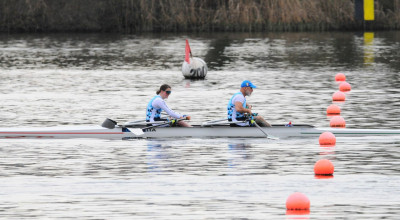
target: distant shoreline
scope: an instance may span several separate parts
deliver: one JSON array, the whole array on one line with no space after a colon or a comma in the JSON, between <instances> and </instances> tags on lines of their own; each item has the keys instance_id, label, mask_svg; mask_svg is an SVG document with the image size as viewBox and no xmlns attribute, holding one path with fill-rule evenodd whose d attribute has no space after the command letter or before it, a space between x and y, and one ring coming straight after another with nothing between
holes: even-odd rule
<instances>
[{"instance_id":1,"label":"distant shoreline","mask_svg":"<svg viewBox=\"0 0 400 220\"><path fill-rule=\"evenodd\" d=\"M355 20L354 11L354 0L264 0L199 0L195 1L183 0L51 0L34 0L26 1L4 0L0 2L0 33L27 33L80 32L117 33L164 32L264 32L287 31L341 31L364 30L400 30L400 0L389 1L385 0L375 0L375 21L367 22Z\"/></svg>"}]
</instances>

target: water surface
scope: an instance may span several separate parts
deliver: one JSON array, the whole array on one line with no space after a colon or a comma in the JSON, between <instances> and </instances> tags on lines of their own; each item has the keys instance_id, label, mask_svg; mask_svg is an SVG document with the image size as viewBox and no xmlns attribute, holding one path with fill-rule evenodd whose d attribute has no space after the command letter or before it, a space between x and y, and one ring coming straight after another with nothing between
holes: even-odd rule
<instances>
[{"instance_id":1,"label":"water surface","mask_svg":"<svg viewBox=\"0 0 400 220\"><path fill-rule=\"evenodd\" d=\"M242 80L249 79L258 87L248 99L256 111L272 123L312 124L323 128L330 124L325 112L338 85L334 80L335 73L344 72L353 90L346 94L346 102L338 104L349 128L388 128L399 129L400 67L400 32L377 32L374 36L357 33L328 32L322 33L222 34L200 35L98 35L94 34L12 35L0 35L0 115L1 127L38 127L62 125L87 125L100 124L107 116L121 122L143 118L147 103L162 83L171 84L173 92L167 102L172 109L192 116L192 124L224 117L228 100L237 91ZM303 217L321 219L347 218L354 219L395 219L399 214L400 137L369 137L365 138L339 138L335 147L320 147L316 138L278 140L254 139L173 139L116 141L84 139L68 140L28 140L6 139L0 140L0 216L9 219L41 218L120 219L198 219L213 218L222 219L245 218L251 219L282 218L297 218L286 214L285 201L292 192L300 191L311 199L311 213ZM180 72L186 38L189 38L193 54L205 60L209 67L208 79L195 81L185 80ZM313 166L318 159L330 159L335 166L334 178L318 179L313 176Z\"/></svg>"}]
</instances>

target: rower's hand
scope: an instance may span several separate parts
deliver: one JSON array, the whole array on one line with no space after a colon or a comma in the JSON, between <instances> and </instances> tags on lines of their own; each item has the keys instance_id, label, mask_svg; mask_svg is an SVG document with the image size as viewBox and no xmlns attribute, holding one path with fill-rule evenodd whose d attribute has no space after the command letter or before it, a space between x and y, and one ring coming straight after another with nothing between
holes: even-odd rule
<instances>
[{"instance_id":1,"label":"rower's hand","mask_svg":"<svg viewBox=\"0 0 400 220\"><path fill-rule=\"evenodd\" d=\"M184 115L179 119L183 119L190 120L191 118L191 116L185 115Z\"/></svg>"},{"instance_id":2,"label":"rower's hand","mask_svg":"<svg viewBox=\"0 0 400 220\"><path fill-rule=\"evenodd\" d=\"M248 110L247 113L251 115L253 113L251 112L252 106L250 105L246 105L246 109Z\"/></svg>"}]
</instances>

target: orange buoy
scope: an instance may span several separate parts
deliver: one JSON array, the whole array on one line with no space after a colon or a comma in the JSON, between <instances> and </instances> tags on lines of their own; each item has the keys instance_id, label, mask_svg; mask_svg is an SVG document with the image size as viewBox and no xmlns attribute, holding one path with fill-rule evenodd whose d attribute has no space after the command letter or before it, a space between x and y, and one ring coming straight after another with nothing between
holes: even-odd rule
<instances>
[{"instance_id":1,"label":"orange buoy","mask_svg":"<svg viewBox=\"0 0 400 220\"><path fill-rule=\"evenodd\" d=\"M339 91L338 91L333 94L332 99L334 101L345 101L345 94L343 92Z\"/></svg>"},{"instance_id":2,"label":"orange buoy","mask_svg":"<svg viewBox=\"0 0 400 220\"><path fill-rule=\"evenodd\" d=\"M315 175L333 175L334 171L334 166L330 160L325 159L321 159L315 163L314 170Z\"/></svg>"},{"instance_id":3,"label":"orange buoy","mask_svg":"<svg viewBox=\"0 0 400 220\"><path fill-rule=\"evenodd\" d=\"M340 115L341 111L340 107L334 104L333 104L329 106L328 105L327 112L326 110L328 116L331 116Z\"/></svg>"},{"instance_id":4,"label":"orange buoy","mask_svg":"<svg viewBox=\"0 0 400 220\"><path fill-rule=\"evenodd\" d=\"M336 144L336 138L334 134L330 132L323 132L319 137L319 141L320 145L323 145L332 146Z\"/></svg>"},{"instance_id":5,"label":"orange buoy","mask_svg":"<svg viewBox=\"0 0 400 220\"><path fill-rule=\"evenodd\" d=\"M310 201L307 196L299 192L295 192L288 197L286 201L286 206L287 210L309 210L310 208Z\"/></svg>"},{"instance_id":6,"label":"orange buoy","mask_svg":"<svg viewBox=\"0 0 400 220\"><path fill-rule=\"evenodd\" d=\"M339 116L333 116L330 121L330 127L333 127L342 128L346 127L346 123L343 117Z\"/></svg>"},{"instance_id":7,"label":"orange buoy","mask_svg":"<svg viewBox=\"0 0 400 220\"><path fill-rule=\"evenodd\" d=\"M346 80L346 76L342 73L338 73L337 75L336 73L335 80L338 81L345 81Z\"/></svg>"},{"instance_id":8,"label":"orange buoy","mask_svg":"<svg viewBox=\"0 0 400 220\"><path fill-rule=\"evenodd\" d=\"M345 82L341 82L339 86L339 90L343 92L347 92L351 90L351 85L349 83Z\"/></svg>"}]
</instances>

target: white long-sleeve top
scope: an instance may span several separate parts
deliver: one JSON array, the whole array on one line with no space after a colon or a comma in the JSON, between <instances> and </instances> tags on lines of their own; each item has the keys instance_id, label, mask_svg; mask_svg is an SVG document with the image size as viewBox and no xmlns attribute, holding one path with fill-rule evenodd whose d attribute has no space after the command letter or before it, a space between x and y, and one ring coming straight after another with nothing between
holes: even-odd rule
<instances>
[{"instance_id":1,"label":"white long-sleeve top","mask_svg":"<svg viewBox=\"0 0 400 220\"><path fill-rule=\"evenodd\" d=\"M169 108L165 102L161 97L158 97L153 100L151 106L152 104L153 109L151 113L150 120L150 122L154 122L154 117L156 114L157 109L161 109L163 110L169 115L174 118L181 118L183 115L180 114L175 112Z\"/></svg>"}]
</instances>

